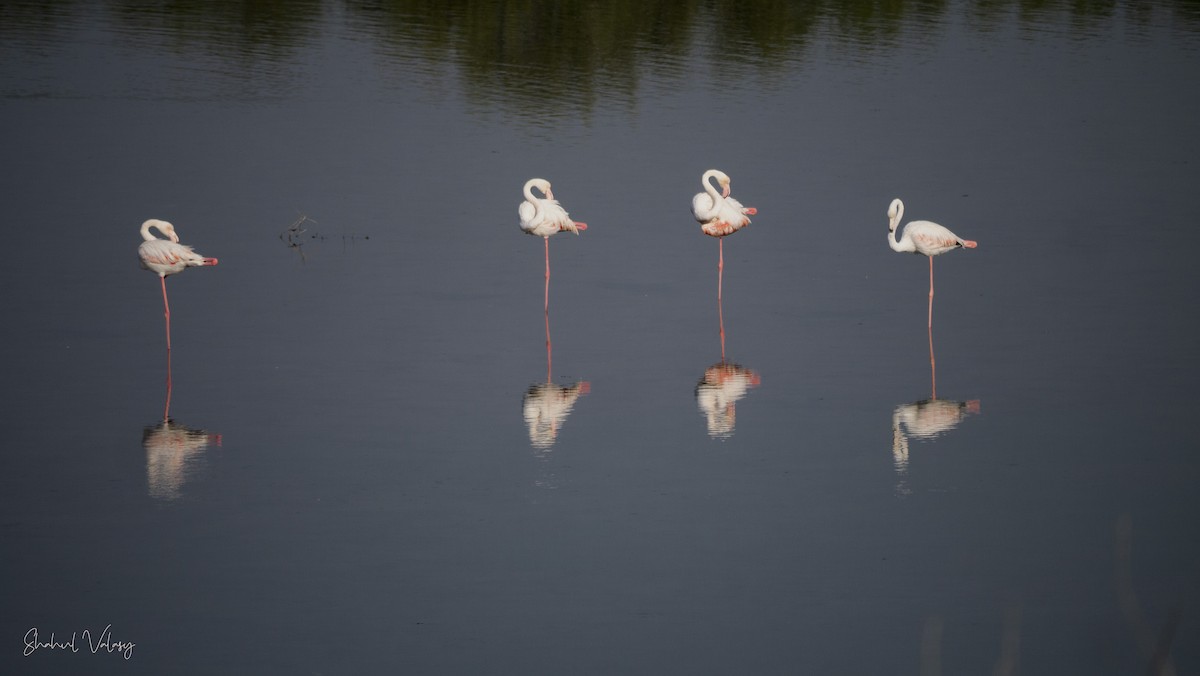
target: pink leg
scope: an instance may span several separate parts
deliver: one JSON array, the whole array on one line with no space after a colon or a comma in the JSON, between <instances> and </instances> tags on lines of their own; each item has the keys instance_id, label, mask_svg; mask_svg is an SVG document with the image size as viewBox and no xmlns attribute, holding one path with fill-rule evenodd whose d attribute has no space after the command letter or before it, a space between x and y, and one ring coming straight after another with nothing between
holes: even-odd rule
<instances>
[{"instance_id":1,"label":"pink leg","mask_svg":"<svg viewBox=\"0 0 1200 676\"><path fill-rule=\"evenodd\" d=\"M164 421L168 419L172 388L171 355L170 324L170 313L165 284L165 276L160 277L162 287L164 302L166 332L167 346L167 392L164 407Z\"/></svg>"},{"instance_id":2,"label":"pink leg","mask_svg":"<svg viewBox=\"0 0 1200 676\"><path fill-rule=\"evenodd\" d=\"M930 276L929 302L928 313L928 326L931 332L932 320L932 306L934 294L933 269L933 257L929 256Z\"/></svg>"},{"instance_id":3,"label":"pink leg","mask_svg":"<svg viewBox=\"0 0 1200 676\"><path fill-rule=\"evenodd\" d=\"M167 346L168 353L169 355L171 349L170 330L170 314L169 305L165 283L165 276L160 277L162 288L164 303Z\"/></svg>"},{"instance_id":4,"label":"pink leg","mask_svg":"<svg viewBox=\"0 0 1200 676\"><path fill-rule=\"evenodd\" d=\"M546 339L547 359L547 383L551 382L552 378L552 348L548 310L545 316Z\"/></svg>"},{"instance_id":5,"label":"pink leg","mask_svg":"<svg viewBox=\"0 0 1200 676\"><path fill-rule=\"evenodd\" d=\"M932 386L931 399L936 400L936 366L931 325L929 331L929 344L930 352L931 374L931 380Z\"/></svg>"},{"instance_id":6,"label":"pink leg","mask_svg":"<svg viewBox=\"0 0 1200 676\"><path fill-rule=\"evenodd\" d=\"M167 387L163 418L164 421L169 420L169 411L171 399L172 389L171 364L171 359L170 352L168 352L167 371Z\"/></svg>"},{"instance_id":7,"label":"pink leg","mask_svg":"<svg viewBox=\"0 0 1200 676\"><path fill-rule=\"evenodd\" d=\"M548 247L548 238L545 238L545 302L545 310L548 314L548 294L550 275L550 271Z\"/></svg>"},{"instance_id":8,"label":"pink leg","mask_svg":"<svg viewBox=\"0 0 1200 676\"><path fill-rule=\"evenodd\" d=\"M720 302L722 297L723 275L723 238L719 238L719 252L718 275L718 301Z\"/></svg>"}]
</instances>

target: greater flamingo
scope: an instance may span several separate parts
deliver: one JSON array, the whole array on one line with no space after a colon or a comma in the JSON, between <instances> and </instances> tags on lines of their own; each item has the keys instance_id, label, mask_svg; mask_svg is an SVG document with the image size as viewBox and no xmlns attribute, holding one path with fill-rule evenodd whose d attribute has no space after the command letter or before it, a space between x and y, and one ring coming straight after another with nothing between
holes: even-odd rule
<instances>
[{"instance_id":1,"label":"greater flamingo","mask_svg":"<svg viewBox=\"0 0 1200 676\"><path fill-rule=\"evenodd\" d=\"M889 223L888 244L895 251L927 255L929 259L930 279L928 319L928 327L932 327L932 305L934 294L933 271L933 256L939 255L960 247L975 248L978 244L974 241L962 239L942 225L928 221L912 221L905 225L903 235L898 241L895 236L904 211L903 202L897 198L892 201L888 209Z\"/></svg>"},{"instance_id":2,"label":"greater flamingo","mask_svg":"<svg viewBox=\"0 0 1200 676\"><path fill-rule=\"evenodd\" d=\"M548 313L548 289L550 274L548 243L549 237L563 231L571 231L578 235L580 231L588 229L586 223L571 220L568 214L554 197L549 180L533 178L525 183L523 191L525 201L520 204L518 210L521 230L528 234L544 237L545 246L545 308ZM536 198L532 191L536 187L545 197Z\"/></svg>"},{"instance_id":3,"label":"greater flamingo","mask_svg":"<svg viewBox=\"0 0 1200 676\"><path fill-rule=\"evenodd\" d=\"M705 234L718 238L719 242L718 285L718 301L721 297L723 269L723 238L741 229L751 222L747 215L756 215L757 209L753 207L745 207L730 195L730 177L717 169L710 169L703 174L702 183L705 191L695 195L692 202L692 212L695 219L700 223ZM715 177L722 190L719 193L710 181Z\"/></svg>"},{"instance_id":4,"label":"greater flamingo","mask_svg":"<svg viewBox=\"0 0 1200 676\"><path fill-rule=\"evenodd\" d=\"M213 266L218 264L218 259L203 256L194 252L190 246L179 244L179 238L172 223L157 219L149 219L142 224L140 232L145 241L139 246L138 252L143 268L157 273L160 277L164 302L168 357L171 349L170 330L170 312L165 283L166 276L182 272L186 267L201 266ZM169 239L158 239L150 232L151 228L155 228Z\"/></svg>"}]
</instances>

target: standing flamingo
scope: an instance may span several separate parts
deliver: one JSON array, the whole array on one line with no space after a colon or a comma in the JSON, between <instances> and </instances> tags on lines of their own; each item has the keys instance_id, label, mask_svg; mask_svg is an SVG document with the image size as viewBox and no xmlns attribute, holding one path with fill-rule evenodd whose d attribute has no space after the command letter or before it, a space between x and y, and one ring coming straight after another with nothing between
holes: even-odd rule
<instances>
[{"instance_id":1,"label":"standing flamingo","mask_svg":"<svg viewBox=\"0 0 1200 676\"><path fill-rule=\"evenodd\" d=\"M703 233L719 239L718 288L718 300L721 299L723 268L723 238L741 229L751 222L747 215L756 215L757 209L753 207L745 207L730 195L730 177L717 169L710 169L702 175L703 192L695 195L692 202L692 213L696 220L701 223ZM710 181L715 177L722 189L719 193Z\"/></svg>"},{"instance_id":2,"label":"standing flamingo","mask_svg":"<svg viewBox=\"0 0 1200 676\"><path fill-rule=\"evenodd\" d=\"M528 234L543 237L545 242L545 308L548 313L548 292L550 273L548 245L549 237L561 231L571 231L578 235L580 231L588 229L585 223L571 220L568 214L554 197L549 180L538 178L531 178L524 186L523 190L525 201L520 204L518 210L521 230ZM544 198L536 198L531 191L535 187L544 194Z\"/></svg>"},{"instance_id":3,"label":"standing flamingo","mask_svg":"<svg viewBox=\"0 0 1200 676\"><path fill-rule=\"evenodd\" d=\"M142 224L140 232L145 241L139 246L138 252L142 267L158 274L161 280L165 314L168 358L171 350L170 329L170 312L165 283L166 276L182 272L186 267L218 265L218 259L201 256L193 251L190 246L179 244L179 238L172 224L163 220L149 219ZM149 231L154 227L169 239L158 239Z\"/></svg>"},{"instance_id":4,"label":"standing flamingo","mask_svg":"<svg viewBox=\"0 0 1200 676\"><path fill-rule=\"evenodd\" d=\"M930 276L928 324L931 331L932 323L932 305L934 294L933 271L933 256L939 255L960 247L975 248L978 244L974 241L962 239L943 226L929 221L912 221L905 225L903 235L898 241L894 238L905 208L899 198L892 200L888 210L889 222L888 244L894 251L921 254L929 256Z\"/></svg>"}]
</instances>

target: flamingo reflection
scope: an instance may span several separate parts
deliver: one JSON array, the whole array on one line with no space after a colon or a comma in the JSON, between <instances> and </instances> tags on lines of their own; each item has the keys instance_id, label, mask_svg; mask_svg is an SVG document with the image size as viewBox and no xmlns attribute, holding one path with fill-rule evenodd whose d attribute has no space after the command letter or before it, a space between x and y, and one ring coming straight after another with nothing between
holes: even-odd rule
<instances>
[{"instance_id":1,"label":"flamingo reflection","mask_svg":"<svg viewBox=\"0 0 1200 676\"><path fill-rule=\"evenodd\" d=\"M170 419L170 409L172 390L171 382L168 378L162 423L144 427L142 445L147 455L146 463L149 494L153 499L174 500L182 496L181 489L187 476L199 463L210 444L221 445L221 435L189 427Z\"/></svg>"},{"instance_id":2,"label":"flamingo reflection","mask_svg":"<svg viewBox=\"0 0 1200 676\"><path fill-rule=\"evenodd\" d=\"M708 434L712 439L728 439L734 432L736 421L736 403L747 395L750 389L761 384L761 377L755 372L738 364L727 361L725 351L725 334L721 299L718 297L719 332L721 345L721 361L706 368L704 373L695 390L695 395L699 409L706 418Z\"/></svg>"},{"instance_id":3,"label":"flamingo reflection","mask_svg":"<svg viewBox=\"0 0 1200 676\"><path fill-rule=\"evenodd\" d=\"M730 363L723 360L707 368L695 391L696 400L701 413L706 416L708 435L715 439L726 439L733 435L736 422L736 403L747 395L750 388L758 386L761 382L760 376L753 371L734 363Z\"/></svg>"},{"instance_id":4,"label":"flamingo reflection","mask_svg":"<svg viewBox=\"0 0 1200 676\"><path fill-rule=\"evenodd\" d=\"M552 370L552 347L548 309L545 318L547 368L545 381L532 384L523 396L523 416L527 426L531 444L540 454L551 450L563 425L581 396L590 392L590 382L578 381L568 386L560 385L553 381Z\"/></svg>"},{"instance_id":5,"label":"flamingo reflection","mask_svg":"<svg viewBox=\"0 0 1200 676\"><path fill-rule=\"evenodd\" d=\"M580 381L568 386L563 386L552 382L536 383L530 386L523 399L523 413L532 446L539 451L547 451L551 450L563 425L579 398L590 391L590 382Z\"/></svg>"},{"instance_id":6,"label":"flamingo reflection","mask_svg":"<svg viewBox=\"0 0 1200 676\"><path fill-rule=\"evenodd\" d=\"M176 500L182 495L181 489L189 474L196 468L203 457L203 452L212 444L221 445L221 435L189 427L166 418L157 425L144 428L142 444L147 454L146 464L149 494L153 499Z\"/></svg>"},{"instance_id":7,"label":"flamingo reflection","mask_svg":"<svg viewBox=\"0 0 1200 676\"><path fill-rule=\"evenodd\" d=\"M909 459L909 440L931 441L956 428L968 415L980 413L980 400L961 401L938 399L936 391L936 364L934 355L931 329L929 336L932 392L930 398L896 406L892 416L893 442L893 460L898 479L897 494L904 495L911 493L906 481Z\"/></svg>"},{"instance_id":8,"label":"flamingo reflection","mask_svg":"<svg viewBox=\"0 0 1200 676\"><path fill-rule=\"evenodd\" d=\"M907 474L909 462L909 446L911 440L931 441L954 429L970 414L980 413L980 400L959 401L936 399L927 399L895 407L892 418L893 440L893 461L898 480L896 491L897 495L909 495L911 491L907 484Z\"/></svg>"}]
</instances>

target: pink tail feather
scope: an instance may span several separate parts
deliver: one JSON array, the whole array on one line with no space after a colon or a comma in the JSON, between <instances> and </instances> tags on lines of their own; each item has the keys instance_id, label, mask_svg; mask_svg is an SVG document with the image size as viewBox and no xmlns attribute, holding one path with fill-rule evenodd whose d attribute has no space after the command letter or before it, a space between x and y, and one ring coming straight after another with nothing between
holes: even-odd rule
<instances>
[{"instance_id":1,"label":"pink tail feather","mask_svg":"<svg viewBox=\"0 0 1200 676\"><path fill-rule=\"evenodd\" d=\"M970 240L962 240L962 245L967 248L977 248L977 242Z\"/></svg>"}]
</instances>

